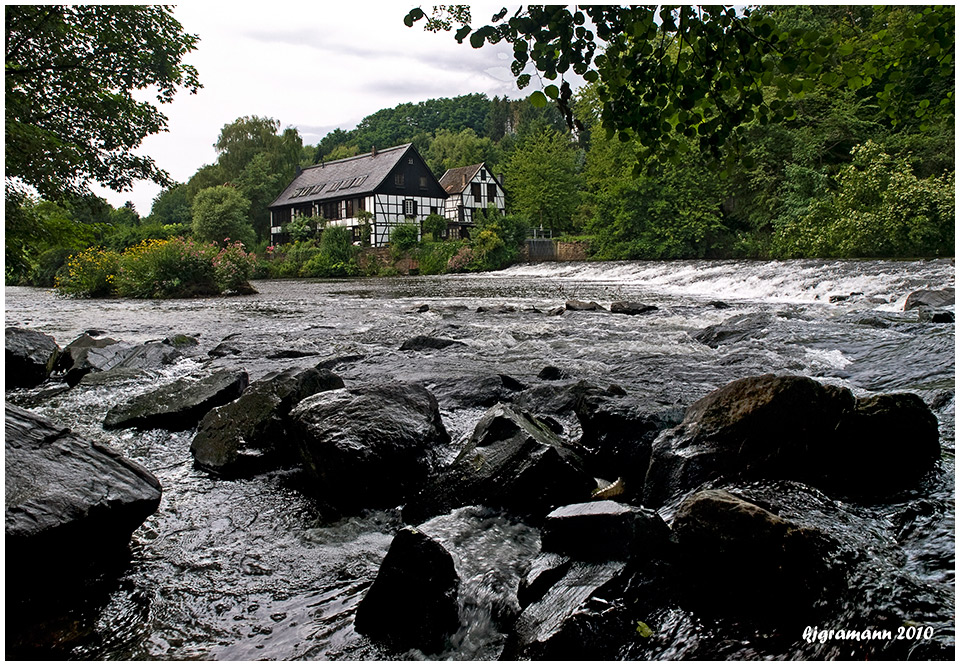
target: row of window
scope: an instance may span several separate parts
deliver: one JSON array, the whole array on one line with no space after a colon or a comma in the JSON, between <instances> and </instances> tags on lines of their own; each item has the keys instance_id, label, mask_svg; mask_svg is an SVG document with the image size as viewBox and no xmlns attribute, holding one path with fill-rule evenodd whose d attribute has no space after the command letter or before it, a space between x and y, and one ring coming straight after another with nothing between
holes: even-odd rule
<instances>
[{"instance_id":1,"label":"row of window","mask_svg":"<svg viewBox=\"0 0 960 666\"><path fill-rule=\"evenodd\" d=\"M480 200L482 198L483 190L483 184L479 183L471 183L471 194L476 200ZM486 186L488 199L492 202L497 195L497 185L493 183L488 183Z\"/></svg>"},{"instance_id":2,"label":"row of window","mask_svg":"<svg viewBox=\"0 0 960 666\"><path fill-rule=\"evenodd\" d=\"M307 187L302 187L295 190L292 196L295 198L303 196L307 196L317 194L326 186L328 192L356 187L360 185L367 179L367 175L363 175L358 177L349 179L331 182L330 184L322 183Z\"/></svg>"},{"instance_id":3,"label":"row of window","mask_svg":"<svg viewBox=\"0 0 960 666\"><path fill-rule=\"evenodd\" d=\"M394 176L394 183L396 187L401 189L405 187L405 175L402 173L396 173ZM427 190L429 187L429 177L422 175L419 178L419 190Z\"/></svg>"}]
</instances>

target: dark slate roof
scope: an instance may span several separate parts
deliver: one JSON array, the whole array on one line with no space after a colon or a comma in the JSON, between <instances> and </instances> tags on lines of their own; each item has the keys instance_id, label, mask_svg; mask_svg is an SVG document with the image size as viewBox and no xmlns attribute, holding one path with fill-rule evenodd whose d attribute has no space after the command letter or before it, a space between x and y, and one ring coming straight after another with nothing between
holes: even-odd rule
<instances>
[{"instance_id":1,"label":"dark slate roof","mask_svg":"<svg viewBox=\"0 0 960 666\"><path fill-rule=\"evenodd\" d=\"M484 164L482 163L473 165L451 169L448 169L440 179L440 184L448 194L457 194L463 191L466 184L470 182Z\"/></svg>"},{"instance_id":2,"label":"dark slate roof","mask_svg":"<svg viewBox=\"0 0 960 666\"><path fill-rule=\"evenodd\" d=\"M409 143L383 150L307 167L297 176L269 207L360 196L373 192L389 175L393 169L401 160L413 144Z\"/></svg>"}]
</instances>

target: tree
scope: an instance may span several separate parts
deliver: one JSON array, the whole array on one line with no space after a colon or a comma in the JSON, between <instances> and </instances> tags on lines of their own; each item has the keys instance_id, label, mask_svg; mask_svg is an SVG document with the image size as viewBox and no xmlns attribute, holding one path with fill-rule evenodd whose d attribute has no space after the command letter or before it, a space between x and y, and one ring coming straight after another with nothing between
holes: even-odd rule
<instances>
[{"instance_id":1,"label":"tree","mask_svg":"<svg viewBox=\"0 0 960 666\"><path fill-rule=\"evenodd\" d=\"M493 142L488 138L479 138L474 130L468 128L456 133L443 129L438 130L424 157L428 165L434 173L440 176L448 169L485 162L491 167L497 164L498 158L498 152Z\"/></svg>"},{"instance_id":2,"label":"tree","mask_svg":"<svg viewBox=\"0 0 960 666\"><path fill-rule=\"evenodd\" d=\"M85 193L91 179L120 192L141 178L167 185L169 177L151 158L132 153L145 137L166 130L167 119L153 103L136 100L136 91L153 90L159 104L169 103L181 86L194 93L200 86L195 68L181 63L184 56L195 49L198 37L185 33L166 6L110 6L98 5L64 6L10 5L5 8L6 41L5 90L5 167L8 193L17 182L33 187L46 199L57 200L65 193Z\"/></svg>"},{"instance_id":3,"label":"tree","mask_svg":"<svg viewBox=\"0 0 960 666\"><path fill-rule=\"evenodd\" d=\"M577 173L576 153L568 137L553 130L544 130L525 139L513 154L507 167L507 181L513 209L519 214L527 217L532 225L567 231L572 225L572 216L579 202L580 179Z\"/></svg>"},{"instance_id":4,"label":"tree","mask_svg":"<svg viewBox=\"0 0 960 666\"><path fill-rule=\"evenodd\" d=\"M651 159L681 161L695 139L701 151L736 164L742 125L755 119L763 124L794 118L793 100L812 90L817 83L839 90L871 88L873 99L894 124L916 116L924 121L953 113L953 86L917 86L917 77L953 82L954 7L874 7L867 21L852 13L850 22L835 22L833 31L781 27L769 10L738 9L732 6L545 6L523 6L508 18L506 8L495 15L490 24L474 29L467 6L437 7L431 17L416 7L403 19L408 27L426 17L426 30L453 30L459 43L468 37L473 48L504 41L513 44L514 58L511 68L521 90L531 83L531 74L525 70L530 63L550 83L530 96L532 102L541 106L555 99L571 126L577 125L571 109L572 89L563 77L568 70L598 84L603 129L636 146L638 163L656 166ZM777 90L773 100L764 94L764 86Z\"/></svg>"},{"instance_id":5,"label":"tree","mask_svg":"<svg viewBox=\"0 0 960 666\"><path fill-rule=\"evenodd\" d=\"M214 146L218 154L218 163L228 181L236 179L257 155L262 154L266 155L270 168L288 183L293 177L300 163L302 140L295 128L288 128L279 133L281 122L271 118L252 116L244 116L224 126Z\"/></svg>"},{"instance_id":6,"label":"tree","mask_svg":"<svg viewBox=\"0 0 960 666\"><path fill-rule=\"evenodd\" d=\"M434 213L427 216L422 223L423 234L429 233L434 241L438 241L442 240L442 236L447 229L447 220L439 214Z\"/></svg>"},{"instance_id":7,"label":"tree","mask_svg":"<svg viewBox=\"0 0 960 666\"><path fill-rule=\"evenodd\" d=\"M191 224L190 202L187 193L187 188L185 184L178 184L165 189L153 199L150 215L148 219L153 223L164 224Z\"/></svg>"},{"instance_id":8,"label":"tree","mask_svg":"<svg viewBox=\"0 0 960 666\"><path fill-rule=\"evenodd\" d=\"M234 188L227 186L218 186L201 190L195 197L192 208L193 230L195 237L202 241L216 243L223 246L229 241L240 241L249 247L253 241L253 230L248 221L247 214L251 203Z\"/></svg>"}]
</instances>

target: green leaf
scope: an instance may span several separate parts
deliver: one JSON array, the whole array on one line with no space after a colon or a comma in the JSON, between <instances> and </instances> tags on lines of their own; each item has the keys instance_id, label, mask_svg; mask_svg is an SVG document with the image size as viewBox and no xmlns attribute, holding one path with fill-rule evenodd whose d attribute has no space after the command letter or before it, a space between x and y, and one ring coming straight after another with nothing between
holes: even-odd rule
<instances>
[{"instance_id":1,"label":"green leaf","mask_svg":"<svg viewBox=\"0 0 960 666\"><path fill-rule=\"evenodd\" d=\"M517 83L518 89L523 89L529 85L531 78L531 74L522 74L517 77Z\"/></svg>"},{"instance_id":2,"label":"green leaf","mask_svg":"<svg viewBox=\"0 0 960 666\"><path fill-rule=\"evenodd\" d=\"M546 106L548 101L546 97L542 91L536 91L531 94L529 98L531 105L537 108L541 108Z\"/></svg>"},{"instance_id":3,"label":"green leaf","mask_svg":"<svg viewBox=\"0 0 960 666\"><path fill-rule=\"evenodd\" d=\"M465 25L455 33L455 38L458 43L462 43L466 36L473 30L469 25Z\"/></svg>"},{"instance_id":4,"label":"green leaf","mask_svg":"<svg viewBox=\"0 0 960 666\"><path fill-rule=\"evenodd\" d=\"M559 88L555 85L552 84L545 87L544 92L547 97L554 100L558 99L559 95Z\"/></svg>"}]
</instances>

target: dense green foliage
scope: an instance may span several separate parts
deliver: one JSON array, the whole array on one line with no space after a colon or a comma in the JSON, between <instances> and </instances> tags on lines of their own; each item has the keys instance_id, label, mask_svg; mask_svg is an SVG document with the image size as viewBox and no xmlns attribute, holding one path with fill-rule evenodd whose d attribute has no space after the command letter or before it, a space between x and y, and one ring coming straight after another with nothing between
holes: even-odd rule
<instances>
[{"instance_id":1,"label":"dense green foliage","mask_svg":"<svg viewBox=\"0 0 960 666\"><path fill-rule=\"evenodd\" d=\"M245 252L238 242L221 248L214 244L198 243L191 239L175 238L168 240L147 240L122 252L91 248L72 257L56 279L56 288L61 295L79 297L179 298L212 295L238 290L246 285L255 267L255 257Z\"/></svg>"},{"instance_id":2,"label":"dense green foliage","mask_svg":"<svg viewBox=\"0 0 960 666\"><path fill-rule=\"evenodd\" d=\"M251 202L231 186L218 186L201 190L194 199L192 209L192 228L194 236L203 242L210 242L221 244L238 240L246 244L252 243L253 231L249 224L247 214Z\"/></svg>"}]
</instances>

